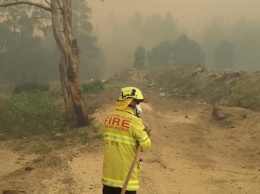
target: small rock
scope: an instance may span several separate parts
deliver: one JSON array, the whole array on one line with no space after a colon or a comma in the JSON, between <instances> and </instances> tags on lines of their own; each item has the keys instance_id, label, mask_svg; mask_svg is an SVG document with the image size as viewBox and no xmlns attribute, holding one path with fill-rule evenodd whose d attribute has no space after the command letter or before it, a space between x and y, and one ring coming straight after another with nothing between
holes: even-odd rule
<instances>
[{"instance_id":1,"label":"small rock","mask_svg":"<svg viewBox=\"0 0 260 194\"><path fill-rule=\"evenodd\" d=\"M61 133L57 133L56 132L55 137L63 137L65 135Z\"/></svg>"},{"instance_id":2,"label":"small rock","mask_svg":"<svg viewBox=\"0 0 260 194\"><path fill-rule=\"evenodd\" d=\"M163 92L161 92L160 94L159 92L159 96L164 97L167 95Z\"/></svg>"},{"instance_id":3,"label":"small rock","mask_svg":"<svg viewBox=\"0 0 260 194\"><path fill-rule=\"evenodd\" d=\"M190 119L188 115L185 115L185 119L186 118Z\"/></svg>"},{"instance_id":4,"label":"small rock","mask_svg":"<svg viewBox=\"0 0 260 194\"><path fill-rule=\"evenodd\" d=\"M152 83L148 85L148 87L152 87L156 84L154 83Z\"/></svg>"},{"instance_id":5,"label":"small rock","mask_svg":"<svg viewBox=\"0 0 260 194\"><path fill-rule=\"evenodd\" d=\"M25 171L30 171L34 169L33 167L29 167L29 166L25 168Z\"/></svg>"}]
</instances>

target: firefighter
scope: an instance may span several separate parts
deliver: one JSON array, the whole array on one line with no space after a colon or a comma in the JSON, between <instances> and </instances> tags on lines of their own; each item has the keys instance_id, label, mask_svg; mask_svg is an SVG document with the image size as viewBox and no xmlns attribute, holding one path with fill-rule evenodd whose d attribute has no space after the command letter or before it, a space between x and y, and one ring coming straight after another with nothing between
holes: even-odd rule
<instances>
[{"instance_id":1,"label":"firefighter","mask_svg":"<svg viewBox=\"0 0 260 194\"><path fill-rule=\"evenodd\" d=\"M142 120L139 116L141 109L140 103L144 100L142 92L137 87L123 87L116 103L114 111L108 114L103 124L102 133L104 141L104 148L103 171L102 181L103 187L103 194L120 194L136 153L137 146L141 146L141 151L145 151L151 147L151 142ZM126 188L126 194L135 194L139 188L140 160L135 167Z\"/></svg>"}]
</instances>

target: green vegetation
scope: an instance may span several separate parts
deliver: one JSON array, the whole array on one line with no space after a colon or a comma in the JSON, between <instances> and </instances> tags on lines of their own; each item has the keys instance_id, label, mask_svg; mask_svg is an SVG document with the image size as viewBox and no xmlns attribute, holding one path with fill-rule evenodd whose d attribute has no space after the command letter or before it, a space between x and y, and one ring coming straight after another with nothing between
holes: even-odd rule
<instances>
[{"instance_id":1,"label":"green vegetation","mask_svg":"<svg viewBox=\"0 0 260 194\"><path fill-rule=\"evenodd\" d=\"M101 91L104 89L104 85L101 81L97 80L98 81L94 81L89 83L84 83L82 84L82 88L85 94L86 93L91 93Z\"/></svg>"},{"instance_id":2,"label":"green vegetation","mask_svg":"<svg viewBox=\"0 0 260 194\"><path fill-rule=\"evenodd\" d=\"M45 83L31 82L24 82L26 83L22 83L15 86L13 90L13 93L18 94L20 94L26 92L36 93L39 92L48 91L50 87L49 88L49 84Z\"/></svg>"},{"instance_id":3,"label":"green vegetation","mask_svg":"<svg viewBox=\"0 0 260 194\"><path fill-rule=\"evenodd\" d=\"M19 94L16 94L7 99L2 101L0 105L0 133L7 134L14 137L19 137L30 136L45 133L49 133L58 131L62 131L66 130L66 123L64 117L64 112L63 108L56 103L55 99L41 93L23 93Z\"/></svg>"},{"instance_id":4,"label":"green vegetation","mask_svg":"<svg viewBox=\"0 0 260 194\"><path fill-rule=\"evenodd\" d=\"M260 88L259 84L260 82L260 78L257 79L250 75L248 75L242 80L240 84L239 84L233 89L232 93L233 93L231 98L230 101L231 105L239 107L249 108L248 109L260 111Z\"/></svg>"},{"instance_id":5,"label":"green vegetation","mask_svg":"<svg viewBox=\"0 0 260 194\"><path fill-rule=\"evenodd\" d=\"M147 59L148 65L153 66L159 66L172 65L181 66L194 63L204 63L204 59L205 57L199 45L196 41L189 39L187 35L183 34L179 37L179 39L173 43L168 41L164 41L157 45L153 47L151 51L147 52Z\"/></svg>"},{"instance_id":6,"label":"green vegetation","mask_svg":"<svg viewBox=\"0 0 260 194\"><path fill-rule=\"evenodd\" d=\"M4 98L0 99L0 141L5 142L8 146L13 148L14 150L21 151L28 153L35 153L43 156L49 153L53 150L61 149L73 144L84 144L94 139L101 138L99 130L96 126L92 125L82 128L69 128L65 119L65 114L60 91L54 90L50 90L46 92L39 91L29 85L29 87L18 86L16 87L24 92L18 93L14 93L11 95ZM89 112L93 112L97 105L94 101L96 100L92 98L90 103L87 98L85 103L89 104L88 109ZM90 85L87 91L93 91L100 90L104 86L96 83Z\"/></svg>"},{"instance_id":7,"label":"green vegetation","mask_svg":"<svg viewBox=\"0 0 260 194\"><path fill-rule=\"evenodd\" d=\"M191 39L190 40L186 34L182 34L179 38L174 44L173 49L175 65L179 66L189 64L196 63L200 63L204 64L205 57L204 54L201 49L199 44L195 41Z\"/></svg>"},{"instance_id":8,"label":"green vegetation","mask_svg":"<svg viewBox=\"0 0 260 194\"><path fill-rule=\"evenodd\" d=\"M85 144L90 141L96 139L100 139L101 135L97 127L93 126L89 126L88 128L74 128L76 129L65 131L67 132L52 134L43 134L31 137L17 139L13 139L5 140L7 145L13 149L14 150L18 151L22 151L25 153L30 154L35 153L33 154L38 154L41 156L37 159L41 160L41 157L45 155L50 153L53 150L58 150L63 149L69 146L77 144Z\"/></svg>"},{"instance_id":9,"label":"green vegetation","mask_svg":"<svg viewBox=\"0 0 260 194\"><path fill-rule=\"evenodd\" d=\"M160 43L152 48L151 51L147 52L147 62L149 66L164 66L170 64L173 59L173 45L171 42L167 41L164 41Z\"/></svg>"}]
</instances>

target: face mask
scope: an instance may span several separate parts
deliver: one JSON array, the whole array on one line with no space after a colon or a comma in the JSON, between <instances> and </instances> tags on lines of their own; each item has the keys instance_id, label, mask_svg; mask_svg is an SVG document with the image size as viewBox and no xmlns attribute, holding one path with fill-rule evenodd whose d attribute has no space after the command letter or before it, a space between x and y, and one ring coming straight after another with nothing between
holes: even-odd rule
<instances>
[{"instance_id":1,"label":"face mask","mask_svg":"<svg viewBox=\"0 0 260 194\"><path fill-rule=\"evenodd\" d=\"M137 114L138 114L142 113L142 109L140 104L138 104L137 106L136 104L136 108Z\"/></svg>"}]
</instances>

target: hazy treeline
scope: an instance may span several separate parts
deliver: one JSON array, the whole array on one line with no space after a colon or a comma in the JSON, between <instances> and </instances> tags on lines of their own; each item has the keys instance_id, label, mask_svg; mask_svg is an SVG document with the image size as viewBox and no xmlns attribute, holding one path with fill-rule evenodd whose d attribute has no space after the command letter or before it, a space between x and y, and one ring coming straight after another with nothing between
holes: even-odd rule
<instances>
[{"instance_id":1,"label":"hazy treeline","mask_svg":"<svg viewBox=\"0 0 260 194\"><path fill-rule=\"evenodd\" d=\"M173 17L170 13L164 15L154 14L149 16L145 16L137 12L126 21L123 22L112 16L107 19L107 30L104 32L99 32L99 36L102 41L102 45L106 50L106 60L110 66L118 67L127 66L134 64L134 59L135 51L141 48L145 49L146 57L146 65L151 64L151 57L153 56L154 60L152 63L156 61L160 65L158 61L160 54L170 52L172 56L176 55L174 48L175 43L186 36L188 40L199 46L196 52L200 50L203 55L204 60L198 61L196 60L187 62L203 62L208 68L219 69L229 69L253 71L259 69L260 59L259 51L260 49L260 21L249 19L242 17L232 22L226 21L220 17L213 17L206 22L204 26L199 29L194 29L194 33L186 33L177 19ZM188 45L187 50L183 49L182 54L188 58L192 58L191 55L195 53L190 51L192 50ZM166 65L171 64L175 57L164 64ZM160 58L165 61L165 56Z\"/></svg>"},{"instance_id":2,"label":"hazy treeline","mask_svg":"<svg viewBox=\"0 0 260 194\"><path fill-rule=\"evenodd\" d=\"M170 13L163 16L155 14L145 17L140 13L136 12L127 21L123 22L116 18L112 15L106 19L106 25L105 31L98 31L98 39L100 40L100 44L105 54L105 59L107 67L107 71L106 72L111 74L116 71L124 67L133 65L134 61L134 55L135 51L138 47L142 47L147 53L151 49L158 44L162 42L168 41L172 42L178 39L180 34L178 22L174 19Z\"/></svg>"},{"instance_id":3,"label":"hazy treeline","mask_svg":"<svg viewBox=\"0 0 260 194\"><path fill-rule=\"evenodd\" d=\"M164 15L154 14L145 16L137 12L132 15L128 20L124 21L112 16L105 19L107 26L101 31L93 30L94 24L91 23L91 9L84 0L73 1L73 30L74 34L77 39L80 50L80 75L83 80L94 78L104 78L108 75L112 75L116 71L128 66L132 66L136 61L136 56L145 66L164 65L178 65L197 62L205 64L208 68L219 69L226 69L247 70L251 71L259 69L260 57L259 53L260 47L260 21L247 19L242 17L233 22L229 23L220 17L214 17L208 20L204 27L196 29L196 33L187 33L182 28L176 17L175 19L170 12ZM1 9L0 16L0 82L20 83L30 80L44 81L55 80L59 79L58 71L59 57L59 53L53 37L50 25L50 21L48 13L32 7L24 6L17 6Z\"/></svg>"},{"instance_id":4,"label":"hazy treeline","mask_svg":"<svg viewBox=\"0 0 260 194\"><path fill-rule=\"evenodd\" d=\"M207 62L212 66L224 68L239 69L251 71L259 70L260 64L260 57L259 53L260 47L260 20L256 20L248 19L244 17L239 18L233 22L229 23L220 17L213 17L204 27L201 32L199 41L203 49L207 55Z\"/></svg>"}]
</instances>

